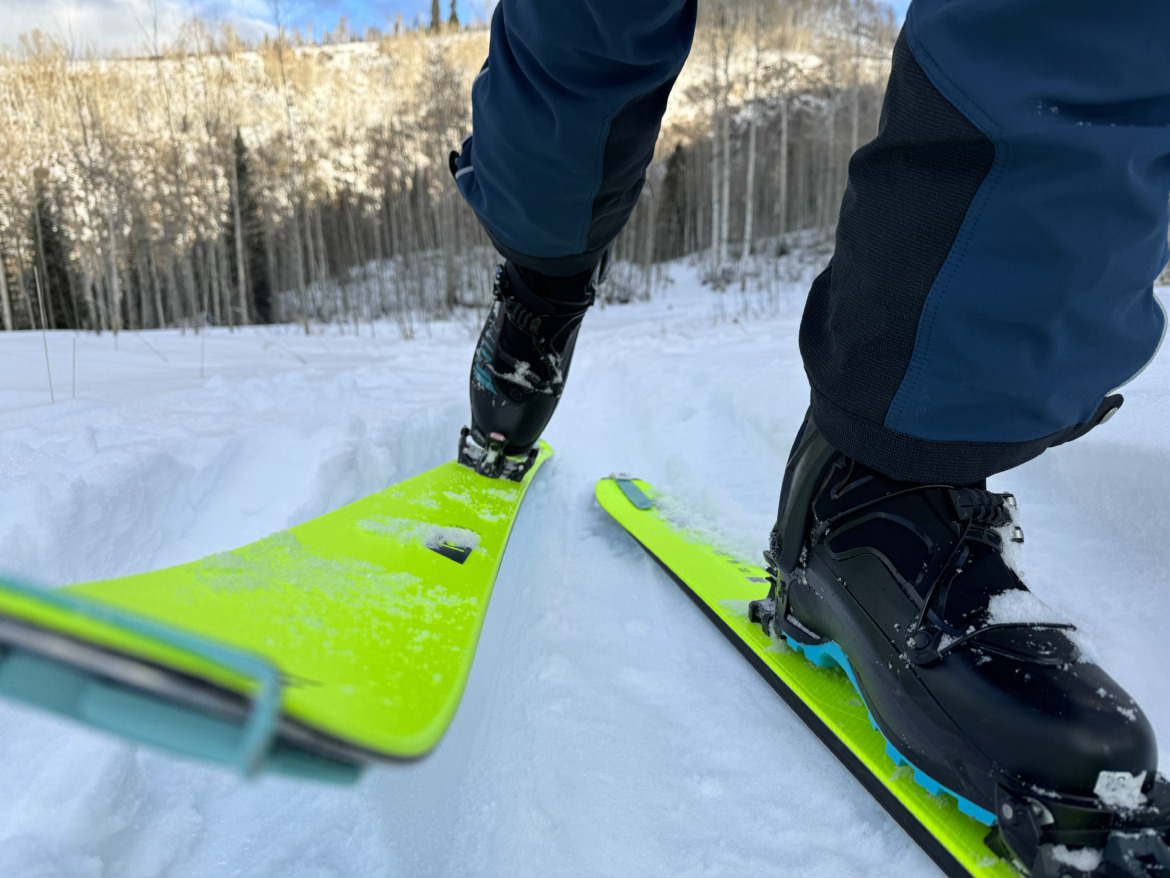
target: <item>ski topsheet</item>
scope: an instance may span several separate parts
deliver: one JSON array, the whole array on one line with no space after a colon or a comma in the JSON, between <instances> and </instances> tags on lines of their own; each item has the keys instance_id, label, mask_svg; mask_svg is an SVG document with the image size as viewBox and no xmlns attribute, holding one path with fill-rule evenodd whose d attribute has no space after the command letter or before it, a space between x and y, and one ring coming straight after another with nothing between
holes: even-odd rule
<instances>
[{"instance_id":1,"label":"ski topsheet","mask_svg":"<svg viewBox=\"0 0 1170 878\"><path fill-rule=\"evenodd\" d=\"M0 582L0 695L37 705L116 734L201 759L229 764L246 773L267 770L331 780L349 781L367 761L414 759L431 750L450 723L466 682L504 548L524 494L552 450L543 442L536 462L520 481L489 479L453 461L342 508L239 549L163 570L47 591Z\"/></svg>"},{"instance_id":2,"label":"ski topsheet","mask_svg":"<svg viewBox=\"0 0 1170 878\"><path fill-rule=\"evenodd\" d=\"M672 521L669 504L646 482L615 475L597 482L596 495L601 506L654 558L811 729L947 875L959 878L1020 878L1016 868L992 852L984 842L989 827L960 812L955 799L945 794L933 795L915 782L912 767L897 765L886 752L886 741L871 725L865 708L843 670L815 667L802 656L772 638L748 618L748 602L767 596L767 571L713 549L703 537Z\"/></svg>"}]
</instances>

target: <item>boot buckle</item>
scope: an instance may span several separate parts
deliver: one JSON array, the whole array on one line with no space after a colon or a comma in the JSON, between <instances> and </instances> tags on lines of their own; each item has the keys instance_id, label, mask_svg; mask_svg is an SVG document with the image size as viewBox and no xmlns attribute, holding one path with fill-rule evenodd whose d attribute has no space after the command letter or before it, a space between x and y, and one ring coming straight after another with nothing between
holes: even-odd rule
<instances>
[{"instance_id":1,"label":"boot buckle","mask_svg":"<svg viewBox=\"0 0 1170 878\"><path fill-rule=\"evenodd\" d=\"M915 665L924 666L939 662L942 658L942 652L940 648L943 633L939 628L930 627L910 627L904 645L906 657Z\"/></svg>"}]
</instances>

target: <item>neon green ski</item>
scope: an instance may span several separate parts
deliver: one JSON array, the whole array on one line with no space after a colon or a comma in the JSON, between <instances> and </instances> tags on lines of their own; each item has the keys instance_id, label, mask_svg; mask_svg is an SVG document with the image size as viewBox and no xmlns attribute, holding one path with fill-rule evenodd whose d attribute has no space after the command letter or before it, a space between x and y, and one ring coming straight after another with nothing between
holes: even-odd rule
<instances>
[{"instance_id":1,"label":"neon green ski","mask_svg":"<svg viewBox=\"0 0 1170 878\"><path fill-rule=\"evenodd\" d=\"M520 481L486 478L453 461L316 519L235 550L164 570L48 591L0 582L0 695L40 706L110 732L196 758L229 764L246 773L267 770L338 781L351 780L366 761L416 759L434 747L452 720L466 682L504 548L524 494L552 450L543 443L536 461Z\"/></svg>"},{"instance_id":2,"label":"neon green ski","mask_svg":"<svg viewBox=\"0 0 1170 878\"><path fill-rule=\"evenodd\" d=\"M765 569L718 552L704 538L673 522L662 497L646 482L617 476L599 480L595 493L602 507L654 558L869 791L948 875L984 878L1018 878L1020 872L986 847L987 826L960 812L952 796L930 794L915 782L912 768L899 766L887 755L885 738L871 726L864 706L843 670L815 667L801 655L774 640L748 619L748 602L765 597L768 588Z\"/></svg>"}]
</instances>

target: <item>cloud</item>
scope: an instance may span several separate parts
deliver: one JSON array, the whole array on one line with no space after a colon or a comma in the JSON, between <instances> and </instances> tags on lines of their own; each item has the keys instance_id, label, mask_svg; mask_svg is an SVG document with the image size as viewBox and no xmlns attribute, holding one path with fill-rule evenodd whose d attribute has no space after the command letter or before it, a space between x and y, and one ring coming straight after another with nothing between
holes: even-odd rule
<instances>
[{"instance_id":1,"label":"cloud","mask_svg":"<svg viewBox=\"0 0 1170 878\"><path fill-rule=\"evenodd\" d=\"M145 53L153 39L156 8L159 42L173 42L182 24L194 14L213 25L223 22L232 24L244 39L255 40L275 32L271 0L0 0L0 44L17 49L20 34L38 29L55 38L62 39L78 54L90 48L99 52ZM430 0L279 0L283 24L303 30L311 19L317 35L334 28L340 16L347 16L351 27L361 33L368 24L384 29L399 10L409 25L419 16L429 22ZM494 0L458 0L459 15L464 22L485 18ZM449 0L440 0L441 13L446 17Z\"/></svg>"},{"instance_id":2,"label":"cloud","mask_svg":"<svg viewBox=\"0 0 1170 878\"><path fill-rule=\"evenodd\" d=\"M0 0L0 43L16 49L20 34L38 29L55 38L65 40L68 46L79 53L91 48L101 53L117 50L126 53L142 53L152 41L157 12L158 37L161 42L169 42L177 36L182 23L195 14L209 23L231 23L244 38L255 39L275 29L265 20L270 17L266 0L246 0L227 3L210 0L86 0L41 0L32 4L26 0Z\"/></svg>"}]
</instances>

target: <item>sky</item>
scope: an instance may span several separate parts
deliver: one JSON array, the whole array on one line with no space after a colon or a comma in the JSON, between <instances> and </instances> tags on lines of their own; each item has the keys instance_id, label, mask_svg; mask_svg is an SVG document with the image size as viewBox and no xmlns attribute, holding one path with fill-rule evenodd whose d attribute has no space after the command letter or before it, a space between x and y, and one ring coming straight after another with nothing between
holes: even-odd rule
<instances>
[{"instance_id":1,"label":"sky","mask_svg":"<svg viewBox=\"0 0 1170 878\"><path fill-rule=\"evenodd\" d=\"M146 38L143 28L150 29L154 18L153 9L157 6L160 37L165 41L173 37L181 22L194 14L208 22L230 22L246 39L255 39L274 31L272 0L33 0L0 0L0 43L15 48L20 34L37 28L53 36L64 38L78 52L90 47L102 52L117 50L127 53L141 51ZM421 14L429 22L431 0L278 0L286 25L305 31L310 20L316 33L334 29L341 16L347 17L350 29L360 33L372 25L384 30L400 11L408 24ZM483 19L495 0L456 0L460 20ZM900 18L910 0L889 0ZM450 0L439 0L446 17Z\"/></svg>"},{"instance_id":2,"label":"sky","mask_svg":"<svg viewBox=\"0 0 1170 878\"><path fill-rule=\"evenodd\" d=\"M181 22L195 15L208 22L230 22L244 38L253 39L275 30L272 0L35 0L0 0L0 43L15 48L20 34L37 28L53 36L61 37L78 50L90 47L102 51L135 52L141 50L146 38L142 27L151 28L157 6L160 37L165 41L173 36ZM305 31L310 20L319 36L323 30L333 30L341 16L347 17L350 29L362 33L370 24L384 30L400 11L408 24L421 14L429 21L431 0L278 0L285 24ZM485 17L485 0L458 0L457 8L462 21ZM439 0L445 18L448 12L450 0Z\"/></svg>"}]
</instances>

